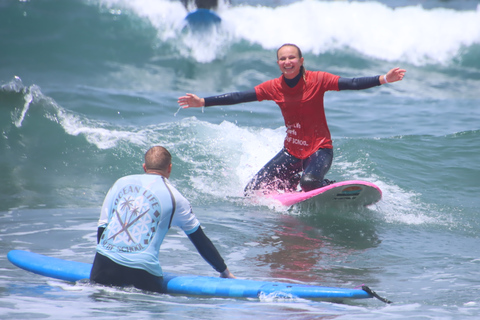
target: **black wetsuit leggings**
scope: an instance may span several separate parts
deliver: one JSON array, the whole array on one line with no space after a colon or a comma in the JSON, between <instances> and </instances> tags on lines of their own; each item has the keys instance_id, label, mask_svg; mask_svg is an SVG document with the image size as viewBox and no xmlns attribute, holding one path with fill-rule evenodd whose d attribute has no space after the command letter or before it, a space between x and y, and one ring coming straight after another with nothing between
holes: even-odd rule
<instances>
[{"instance_id":1,"label":"black wetsuit leggings","mask_svg":"<svg viewBox=\"0 0 480 320\"><path fill-rule=\"evenodd\" d=\"M90 276L90 280L93 282L109 286L117 286L119 287L132 286L138 289L154 292L163 293L165 292L162 286L163 278L161 277L155 276L144 270L126 267L118 264L106 257L96 252L96 254Z\"/></svg>"},{"instance_id":2,"label":"black wetsuit leggings","mask_svg":"<svg viewBox=\"0 0 480 320\"><path fill-rule=\"evenodd\" d=\"M306 159L299 159L289 154L286 149L282 149L279 153L266 164L253 178L247 185L245 189L245 194L251 193L251 191L263 189L292 191L296 189L299 183L303 191L308 191L325 186L324 177L330 168L333 158L333 149L320 149Z\"/></svg>"}]
</instances>

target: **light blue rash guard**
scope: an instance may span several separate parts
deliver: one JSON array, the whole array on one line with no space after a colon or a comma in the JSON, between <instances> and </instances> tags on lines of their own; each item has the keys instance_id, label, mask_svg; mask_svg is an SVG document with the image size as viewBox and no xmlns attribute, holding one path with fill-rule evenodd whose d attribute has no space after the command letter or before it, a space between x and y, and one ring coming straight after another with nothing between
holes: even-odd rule
<instances>
[{"instance_id":1,"label":"light blue rash guard","mask_svg":"<svg viewBox=\"0 0 480 320\"><path fill-rule=\"evenodd\" d=\"M175 226L179 227L188 235L192 234L199 228L200 224L193 212L190 204L170 183L166 177L154 174L140 174L123 177L116 181L107 194L102 207L98 227L105 228L96 249L98 253L121 265L132 268L142 269L156 276L164 276L159 262L158 255L160 247L170 227Z\"/></svg>"}]
</instances>

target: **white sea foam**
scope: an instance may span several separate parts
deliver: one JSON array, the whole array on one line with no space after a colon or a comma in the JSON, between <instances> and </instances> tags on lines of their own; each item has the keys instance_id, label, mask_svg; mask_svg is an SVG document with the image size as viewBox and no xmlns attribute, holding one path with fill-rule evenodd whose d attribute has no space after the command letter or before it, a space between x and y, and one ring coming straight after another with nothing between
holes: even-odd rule
<instances>
[{"instance_id":1,"label":"white sea foam","mask_svg":"<svg viewBox=\"0 0 480 320\"><path fill-rule=\"evenodd\" d=\"M183 46L182 54L190 56L200 62L209 62L221 55L226 44L244 41L261 46L265 49L274 50L284 43L291 42L298 44L304 52L319 54L338 50L351 49L363 55L382 60L406 62L417 65L434 64L446 64L461 53L464 48L480 43L480 5L476 10L462 11L441 8L425 9L421 5L392 8L378 2L324 1L305 0L282 6L275 7L240 5L242 6L220 6L218 13L222 20L222 28L210 36L188 37L177 40L187 12L180 3L163 0L99 0L102 4L112 8L123 8L149 21L158 31L158 36L162 41L173 40L177 43L182 42ZM115 9L112 14L122 14L121 9Z\"/></svg>"},{"instance_id":2,"label":"white sea foam","mask_svg":"<svg viewBox=\"0 0 480 320\"><path fill-rule=\"evenodd\" d=\"M428 205L420 200L422 194L404 189L396 185L379 177L366 167L359 162L349 162L338 158L334 163L334 170L338 171L345 179L340 180L363 180L371 182L377 185L382 191L382 200L369 208L376 210L382 215L384 220L389 223L399 223L409 225L434 224L447 225L453 222L443 215L436 214L432 208L428 208Z\"/></svg>"},{"instance_id":3,"label":"white sea foam","mask_svg":"<svg viewBox=\"0 0 480 320\"><path fill-rule=\"evenodd\" d=\"M290 42L298 44L303 51L318 54L329 51L350 48L364 55L387 61L405 61L416 64L435 63L446 63L456 55L464 47L480 43L480 9L473 11L457 11L449 9L437 9L427 10L419 6L413 6L393 9L376 2L331 2L306 0L286 6L274 8L250 7L245 6L233 8L223 13L222 17L231 24L236 36L260 45L266 49L275 49L283 43Z\"/></svg>"}]
</instances>

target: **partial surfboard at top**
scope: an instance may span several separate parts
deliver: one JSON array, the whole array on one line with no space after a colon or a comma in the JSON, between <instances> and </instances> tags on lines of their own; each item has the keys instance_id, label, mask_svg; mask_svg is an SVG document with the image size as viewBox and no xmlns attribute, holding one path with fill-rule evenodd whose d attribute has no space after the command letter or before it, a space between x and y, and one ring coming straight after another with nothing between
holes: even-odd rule
<instances>
[{"instance_id":1,"label":"partial surfboard at top","mask_svg":"<svg viewBox=\"0 0 480 320\"><path fill-rule=\"evenodd\" d=\"M365 285L360 289L349 289L330 287L262 281L235 279L226 279L214 277L187 275L179 275L171 273L164 273L163 286L169 294L177 294L199 296L245 298L257 298L262 294L276 294L308 299L332 300L343 299L359 299L379 297ZM73 282L89 278L92 264L70 261L21 250L11 250L7 256L9 261L16 266L33 273L56 279Z\"/></svg>"},{"instance_id":2,"label":"partial surfboard at top","mask_svg":"<svg viewBox=\"0 0 480 320\"><path fill-rule=\"evenodd\" d=\"M187 25L193 30L205 29L206 28L217 25L221 22L221 18L214 11L207 9L200 8L196 10L189 13L185 18Z\"/></svg>"},{"instance_id":3,"label":"partial surfboard at top","mask_svg":"<svg viewBox=\"0 0 480 320\"><path fill-rule=\"evenodd\" d=\"M371 205L381 200L382 196L382 192L379 187L372 183L359 180L351 180L331 184L327 186L306 192L290 192L274 194L270 194L269 197L276 200L285 206L290 206L302 203L326 207L350 206L355 207L366 206Z\"/></svg>"}]
</instances>

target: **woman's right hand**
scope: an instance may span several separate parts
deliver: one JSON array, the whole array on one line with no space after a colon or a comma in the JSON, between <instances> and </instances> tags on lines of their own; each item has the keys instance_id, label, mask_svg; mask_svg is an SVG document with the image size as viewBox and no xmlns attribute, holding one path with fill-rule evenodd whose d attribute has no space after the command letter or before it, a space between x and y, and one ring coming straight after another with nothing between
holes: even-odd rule
<instances>
[{"instance_id":1,"label":"woman's right hand","mask_svg":"<svg viewBox=\"0 0 480 320\"><path fill-rule=\"evenodd\" d=\"M205 100L202 98L200 98L194 94L190 93L186 93L186 95L178 98L178 103L182 108L197 107L203 107L205 104Z\"/></svg>"}]
</instances>

